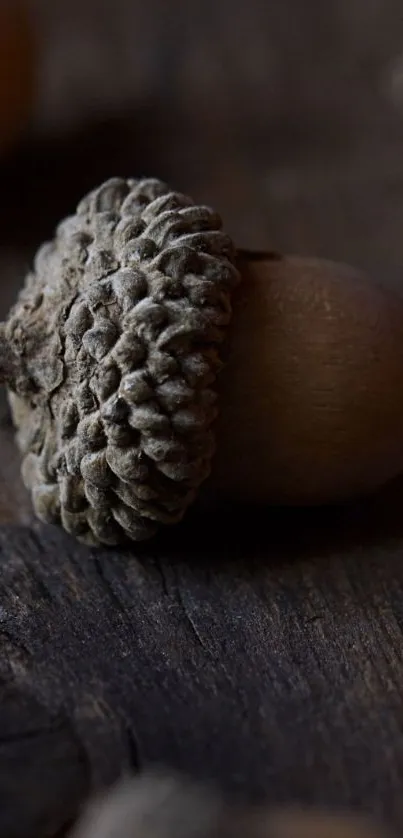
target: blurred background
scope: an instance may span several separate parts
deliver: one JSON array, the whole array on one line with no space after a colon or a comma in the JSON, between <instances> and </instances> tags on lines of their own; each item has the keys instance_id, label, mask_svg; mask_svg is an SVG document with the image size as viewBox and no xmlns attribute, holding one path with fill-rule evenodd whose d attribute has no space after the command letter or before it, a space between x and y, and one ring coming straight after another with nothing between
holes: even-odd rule
<instances>
[{"instance_id":1,"label":"blurred background","mask_svg":"<svg viewBox=\"0 0 403 838\"><path fill-rule=\"evenodd\" d=\"M168 180L173 186L218 209L239 246L272 248L345 260L375 272L385 272L398 282L403 258L403 5L398 0L29 0L0 0L0 266L2 282L1 307L5 310L22 280L34 248L51 233L61 216L73 210L83 192L112 175L152 175Z\"/></svg>"}]
</instances>

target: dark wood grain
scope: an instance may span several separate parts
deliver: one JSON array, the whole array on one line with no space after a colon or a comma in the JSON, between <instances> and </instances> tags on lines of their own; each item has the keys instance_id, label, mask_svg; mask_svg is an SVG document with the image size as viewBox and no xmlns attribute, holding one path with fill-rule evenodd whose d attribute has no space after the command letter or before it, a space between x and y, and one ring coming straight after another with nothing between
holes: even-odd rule
<instances>
[{"instance_id":1,"label":"dark wood grain","mask_svg":"<svg viewBox=\"0 0 403 838\"><path fill-rule=\"evenodd\" d=\"M183 525L155 543L129 553L85 549L55 530L35 525L30 528L3 526L0 530L0 639L1 645L0 746L0 835L34 836L41 821L51 835L77 813L77 805L91 791L107 784L127 769L163 764L212 781L242 799L314 803L367 810L393 824L402 825L403 750L401 746L403 671L403 530L392 503L402 497L398 486L391 494L360 506L324 512L221 510L206 523L206 509L199 508ZM20 799L34 797L33 812L20 811ZM10 733L10 691L14 698L11 741ZM15 793L19 760L25 765Z\"/></svg>"}]
</instances>

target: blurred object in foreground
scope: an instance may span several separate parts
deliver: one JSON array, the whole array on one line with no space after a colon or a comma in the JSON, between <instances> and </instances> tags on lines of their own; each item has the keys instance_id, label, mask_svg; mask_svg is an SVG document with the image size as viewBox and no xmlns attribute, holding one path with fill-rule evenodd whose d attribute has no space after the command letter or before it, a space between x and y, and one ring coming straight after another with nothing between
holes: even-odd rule
<instances>
[{"instance_id":1,"label":"blurred object in foreground","mask_svg":"<svg viewBox=\"0 0 403 838\"><path fill-rule=\"evenodd\" d=\"M17 139L29 120L32 110L35 81L35 52L33 27L28 9L22 0L0 0L0 153L9 148L12 143Z\"/></svg>"},{"instance_id":2,"label":"blurred object in foreground","mask_svg":"<svg viewBox=\"0 0 403 838\"><path fill-rule=\"evenodd\" d=\"M212 790L175 775L150 775L123 781L103 798L93 803L84 814L70 838L385 838L385 832L369 821L358 816L288 809L276 810L261 808L246 809L231 805Z\"/></svg>"}]
</instances>

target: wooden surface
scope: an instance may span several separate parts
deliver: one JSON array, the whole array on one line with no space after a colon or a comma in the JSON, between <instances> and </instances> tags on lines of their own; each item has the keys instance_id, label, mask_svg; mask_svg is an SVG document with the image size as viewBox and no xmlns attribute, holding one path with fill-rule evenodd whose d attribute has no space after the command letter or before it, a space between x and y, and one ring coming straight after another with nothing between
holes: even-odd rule
<instances>
[{"instance_id":1,"label":"wooden surface","mask_svg":"<svg viewBox=\"0 0 403 838\"><path fill-rule=\"evenodd\" d=\"M212 780L241 797L328 804L369 810L401 828L403 821L403 485L396 484L376 499L344 509L301 511L197 508L180 528L130 553L85 550L57 531L35 524L18 473L18 460L4 399L0 415L0 838L55 837L74 816L89 791L113 780L121 771L161 762ZM292 38L286 56L296 55L284 97L280 81L274 100L264 98L268 63L241 88L240 79L265 56L265 37L273 31L264 11L273 5L257 2L243 54L232 40L224 77L214 67L203 89L207 57L213 42L216 63L229 18L220 16L220 27L209 33L210 16L201 12L179 33L194 74L175 72L155 85L122 113L59 136L25 143L0 164L0 310L5 315L36 248L85 191L112 174L154 174L218 207L239 245L272 248L346 260L374 271L380 279L402 290L403 238L403 194L400 115L380 94L383 70L372 87L371 56L360 41L364 86L352 72L345 76L335 104L329 79L324 102L316 96L318 34L299 53ZM389 34L396 28L381 29L374 2L362 31ZM295 93L293 85L309 52L316 60ZM164 60L176 54L174 26ZM314 3L301 28L315 22ZM194 52L192 39L200 37L201 50ZM283 47L289 32L285 21Z\"/></svg>"},{"instance_id":2,"label":"wooden surface","mask_svg":"<svg viewBox=\"0 0 403 838\"><path fill-rule=\"evenodd\" d=\"M131 552L89 551L51 528L3 526L0 530L1 575L0 584L1 691L0 696L0 836L54 835L74 814L89 790L110 782L124 770L158 764L183 770L197 778L214 780L226 791L244 799L343 806L368 811L399 827L403 821L401 788L403 783L402 706L403 583L401 513L392 513L390 497L369 506L330 513L223 510L220 516L193 513L182 527L154 543Z\"/></svg>"}]
</instances>

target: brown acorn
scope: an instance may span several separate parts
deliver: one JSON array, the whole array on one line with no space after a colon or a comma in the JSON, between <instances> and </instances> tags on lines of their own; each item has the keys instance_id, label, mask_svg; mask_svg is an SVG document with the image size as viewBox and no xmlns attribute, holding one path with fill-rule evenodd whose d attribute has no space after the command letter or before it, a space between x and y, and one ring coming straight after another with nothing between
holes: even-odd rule
<instances>
[{"instance_id":1,"label":"brown acorn","mask_svg":"<svg viewBox=\"0 0 403 838\"><path fill-rule=\"evenodd\" d=\"M329 503L371 491L403 471L403 301L351 268L321 260L239 253L221 229L220 216L154 179L128 180L115 178L102 185L81 202L75 215L59 224L54 240L41 248L17 302L0 331L0 358L23 459L22 474L39 518L62 526L87 544L113 544L150 537L162 525L179 521L211 473L206 489L224 498L263 503ZM215 379L225 360L226 366L219 378L220 413L218 419ZM228 342L223 346L234 308Z\"/></svg>"}]
</instances>

